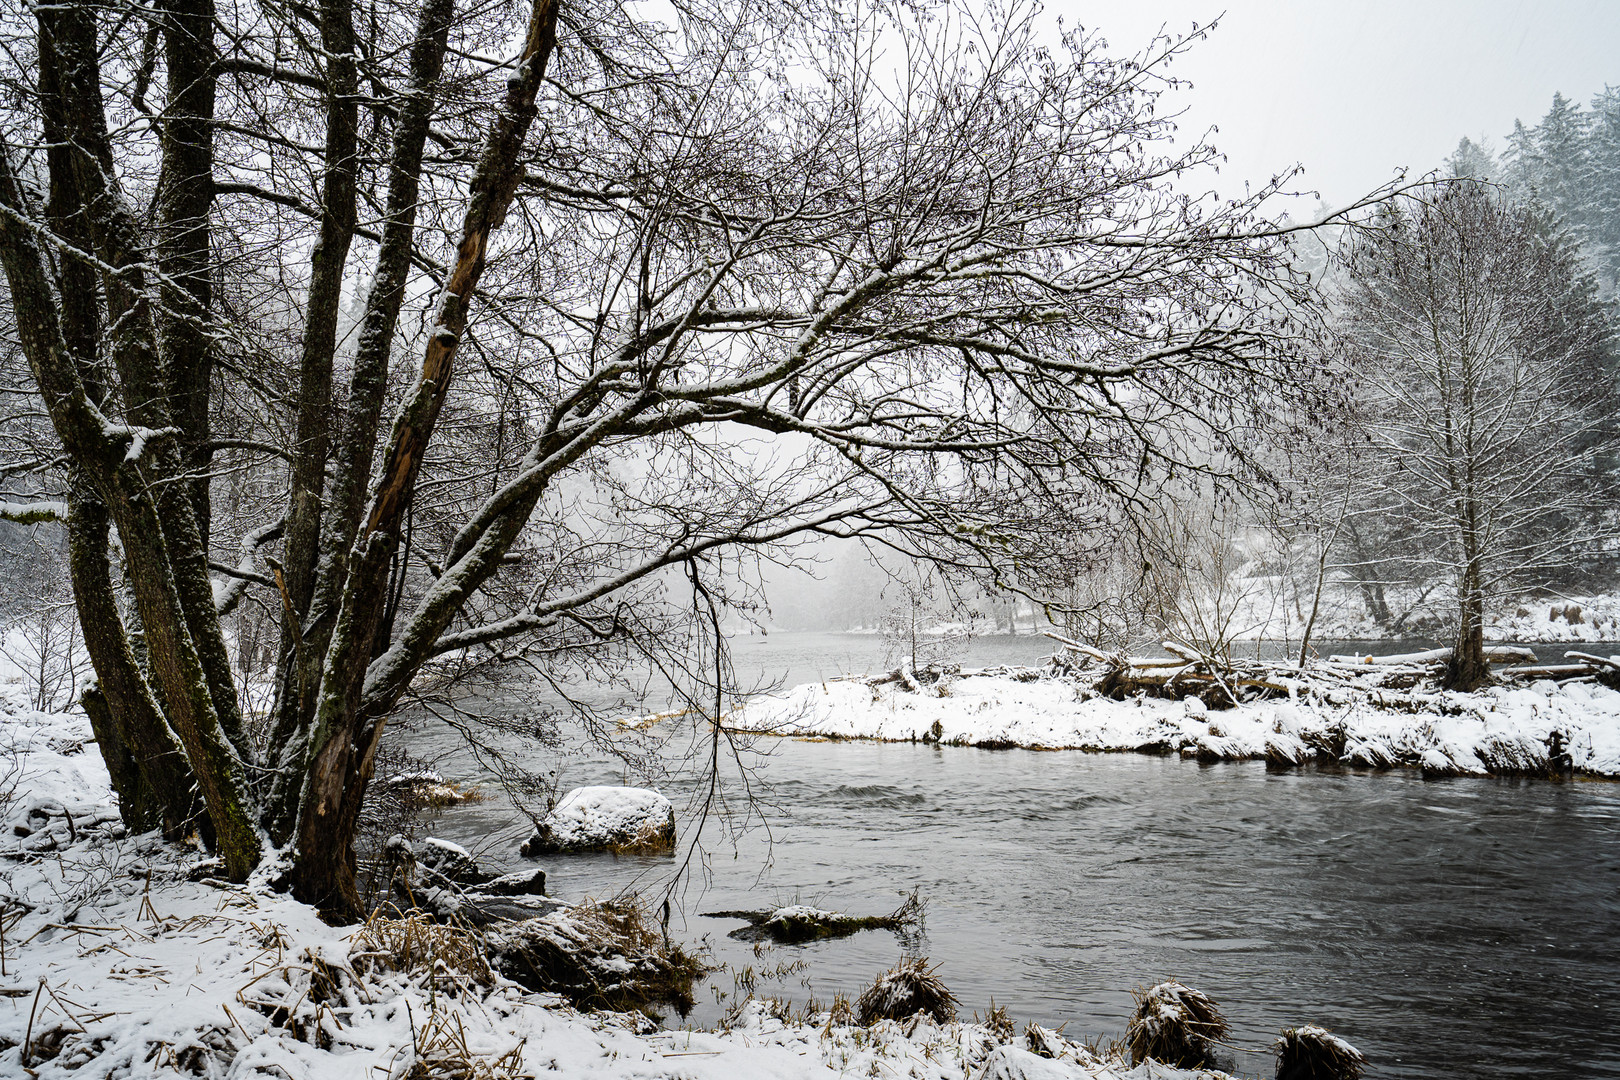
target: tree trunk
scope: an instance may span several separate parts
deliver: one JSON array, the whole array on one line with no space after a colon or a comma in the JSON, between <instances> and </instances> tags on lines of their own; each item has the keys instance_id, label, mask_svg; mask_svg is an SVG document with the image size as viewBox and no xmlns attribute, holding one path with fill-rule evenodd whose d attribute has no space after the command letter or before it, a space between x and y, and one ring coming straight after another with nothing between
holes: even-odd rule
<instances>
[{"instance_id":1,"label":"tree trunk","mask_svg":"<svg viewBox=\"0 0 1620 1080\"><path fill-rule=\"evenodd\" d=\"M1460 588L1460 619L1454 654L1448 667L1444 685L1448 689L1471 691L1490 682L1491 676L1484 645L1483 591L1477 566L1469 565Z\"/></svg>"},{"instance_id":2,"label":"tree trunk","mask_svg":"<svg viewBox=\"0 0 1620 1080\"><path fill-rule=\"evenodd\" d=\"M163 128L163 167L157 199L161 291L160 346L171 396L170 410L181 431L182 456L189 474L186 486L200 535L209 536L210 399L213 359L210 213L214 202L213 126L215 103L214 0L170 0L158 5L164 31L168 89Z\"/></svg>"},{"instance_id":3,"label":"tree trunk","mask_svg":"<svg viewBox=\"0 0 1620 1080\"><path fill-rule=\"evenodd\" d=\"M560 0L535 0L521 58L507 85L507 93L473 175L458 253L436 305L436 325L429 339L418 382L397 414L378 484L353 555L325 662L310 741L310 758L298 816L293 890L296 897L319 907L328 918L347 919L361 916L354 873L353 836L359 806L370 778L386 717L362 715L360 705L385 610L387 569L397 548L423 459L448 389L474 290L483 271L489 236L502 222L521 178L520 150L537 111L536 98L555 44ZM425 653L412 659L416 667L426 660Z\"/></svg>"},{"instance_id":4,"label":"tree trunk","mask_svg":"<svg viewBox=\"0 0 1620 1080\"><path fill-rule=\"evenodd\" d=\"M186 764L137 665L117 606L108 559L108 514L99 497L81 479L72 485L69 505L68 540L74 595L87 651L99 682L80 698L108 763L119 799L121 816L133 833L160 827L167 839L180 839L188 823L200 810Z\"/></svg>"},{"instance_id":5,"label":"tree trunk","mask_svg":"<svg viewBox=\"0 0 1620 1080\"><path fill-rule=\"evenodd\" d=\"M287 601L280 651L282 661L271 744L286 747L308 728L320 677L319 666L325 651L320 642L308 642L322 527L324 485L331 444L333 369L344 272L357 223L358 90L352 6L349 0L324 0L320 5L321 44L325 56L326 128L320 233L311 255L311 277L304 322L291 485L286 519L283 584ZM276 792L271 801L284 806L286 799ZM272 819L286 817L272 810Z\"/></svg>"},{"instance_id":6,"label":"tree trunk","mask_svg":"<svg viewBox=\"0 0 1620 1080\"><path fill-rule=\"evenodd\" d=\"M432 86L441 73L454 0L428 0L422 10L411 55L411 77L391 147L388 211L373 284L367 299L336 460L336 472L321 518L322 540L314 607L330 616L304 626L299 642L284 641L283 650L305 650L287 666L308 668L308 673L283 681L272 745L281 749L278 774L265 801L265 824L275 842L284 843L294 828L303 782L308 734L313 722L314 692L330 641L334 615L340 605L348 569L347 556L354 543L373 462L375 442L386 388L391 349L409 272L420 183L423 150L433 105Z\"/></svg>"}]
</instances>

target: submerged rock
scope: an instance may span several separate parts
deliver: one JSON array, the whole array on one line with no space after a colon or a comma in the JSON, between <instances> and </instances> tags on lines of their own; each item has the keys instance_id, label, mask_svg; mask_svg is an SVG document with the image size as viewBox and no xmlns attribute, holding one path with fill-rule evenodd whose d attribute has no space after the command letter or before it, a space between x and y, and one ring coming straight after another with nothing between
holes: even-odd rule
<instances>
[{"instance_id":1,"label":"submerged rock","mask_svg":"<svg viewBox=\"0 0 1620 1080\"><path fill-rule=\"evenodd\" d=\"M656 852L671 849L675 842L675 824L672 803L660 793L651 789L614 786L592 786L572 789L545 818L536 832L520 849L524 856L606 850L626 852Z\"/></svg>"}]
</instances>

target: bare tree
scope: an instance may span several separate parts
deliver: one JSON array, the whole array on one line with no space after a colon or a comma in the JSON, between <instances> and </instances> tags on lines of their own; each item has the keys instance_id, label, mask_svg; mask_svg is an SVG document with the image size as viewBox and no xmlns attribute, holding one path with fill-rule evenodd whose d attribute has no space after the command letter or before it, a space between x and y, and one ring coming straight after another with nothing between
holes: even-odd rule
<instances>
[{"instance_id":1,"label":"bare tree","mask_svg":"<svg viewBox=\"0 0 1620 1080\"><path fill-rule=\"evenodd\" d=\"M401 701L434 672L526 663L543 676L608 649L644 649L689 674L726 669L680 653L681 601L718 627L727 567L808 536L866 537L1025 596L1053 593L1082 554L1173 470L1245 471L1248 447L1281 416L1309 416L1316 372L1292 352L1286 231L1259 217L1268 189L1236 203L1176 192L1176 179L1213 161L1209 145L1162 154L1173 119L1154 110L1179 40L1118 60L1078 33L1047 50L1021 6L978 18L952 6L851 17L815 6L678 4L670 27L607 1L536 0L517 29L503 7L216 4L211 0L106 5L70 1L3 16L10 47L0 128L0 253L31 385L5 388L43 405L57 441L15 464L38 470L67 523L76 600L100 694L86 701L131 825L178 833L194 818L238 880L265 857L264 838L290 852L294 893L339 917L357 912L352 837L383 729ZM280 613L273 714L262 727L244 710L221 618L246 603Z\"/></svg>"},{"instance_id":2,"label":"bare tree","mask_svg":"<svg viewBox=\"0 0 1620 1080\"><path fill-rule=\"evenodd\" d=\"M1610 322L1569 245L1532 211L1511 205L1483 185L1462 182L1434 192L1429 198L1386 209L1355 244L1342 304L1350 369L1365 380L1368 437L1375 455L1367 462L1403 547L1447 579L1457 600L1456 646L1448 684L1470 689L1488 679L1483 646L1485 601L1507 587L1535 585L1598 550L1613 531L1609 458L1616 444L1620 394L1615 387Z\"/></svg>"}]
</instances>

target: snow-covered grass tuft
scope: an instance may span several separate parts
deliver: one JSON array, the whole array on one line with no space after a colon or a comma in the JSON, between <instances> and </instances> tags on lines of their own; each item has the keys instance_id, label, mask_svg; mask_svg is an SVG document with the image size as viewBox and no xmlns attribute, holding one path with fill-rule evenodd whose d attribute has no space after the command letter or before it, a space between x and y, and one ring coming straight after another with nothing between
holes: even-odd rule
<instances>
[{"instance_id":1,"label":"snow-covered grass tuft","mask_svg":"<svg viewBox=\"0 0 1620 1080\"><path fill-rule=\"evenodd\" d=\"M1127 1028L1126 1041L1134 1065L1149 1059L1183 1068L1202 1068L1212 1063L1215 1046L1226 1038L1229 1030L1227 1022L1214 1002L1201 992L1174 981L1166 981L1144 990L1134 991L1136 1009Z\"/></svg>"},{"instance_id":2,"label":"snow-covered grass tuft","mask_svg":"<svg viewBox=\"0 0 1620 1080\"><path fill-rule=\"evenodd\" d=\"M901 961L896 967L878 976L873 985L863 992L855 1004L856 1018L860 1024L868 1025L882 1019L901 1020L922 1012L942 1024L954 1020L957 1000L937 975L937 966L931 968L924 959L907 959Z\"/></svg>"},{"instance_id":3,"label":"snow-covered grass tuft","mask_svg":"<svg viewBox=\"0 0 1620 1080\"><path fill-rule=\"evenodd\" d=\"M1284 1029L1273 1045L1277 1053L1275 1080L1360 1080L1368 1061L1355 1047L1320 1026L1307 1025L1303 1027Z\"/></svg>"}]
</instances>

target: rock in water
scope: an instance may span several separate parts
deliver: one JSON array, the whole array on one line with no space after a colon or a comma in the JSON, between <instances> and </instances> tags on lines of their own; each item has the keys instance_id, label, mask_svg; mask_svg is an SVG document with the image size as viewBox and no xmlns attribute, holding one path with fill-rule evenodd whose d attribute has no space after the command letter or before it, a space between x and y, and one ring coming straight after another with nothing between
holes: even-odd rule
<instances>
[{"instance_id":1,"label":"rock in water","mask_svg":"<svg viewBox=\"0 0 1620 1080\"><path fill-rule=\"evenodd\" d=\"M492 875L486 873L478 865L475 858L463 847L450 841L429 836L423 840L415 854L417 865L433 871L457 885L468 886L480 884L491 879Z\"/></svg>"},{"instance_id":2,"label":"rock in water","mask_svg":"<svg viewBox=\"0 0 1620 1080\"><path fill-rule=\"evenodd\" d=\"M542 822L536 833L521 847L522 854L529 856L547 854L607 850L633 852L655 852L673 848L675 841L675 825L672 803L660 793L651 789L615 786L591 786L571 790Z\"/></svg>"}]
</instances>

